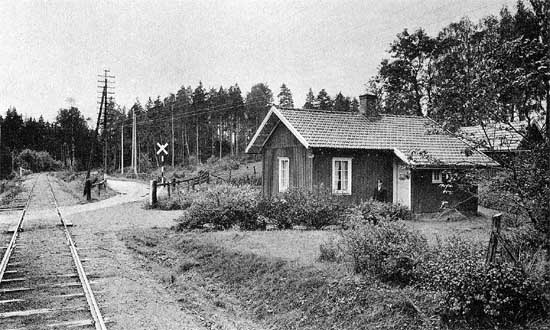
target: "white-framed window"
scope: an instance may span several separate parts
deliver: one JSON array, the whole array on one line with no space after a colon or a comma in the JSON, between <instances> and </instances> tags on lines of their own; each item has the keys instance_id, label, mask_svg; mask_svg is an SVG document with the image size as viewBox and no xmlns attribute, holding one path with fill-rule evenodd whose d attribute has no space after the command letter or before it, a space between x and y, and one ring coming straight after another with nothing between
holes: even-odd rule
<instances>
[{"instance_id":1,"label":"white-framed window","mask_svg":"<svg viewBox=\"0 0 550 330\"><path fill-rule=\"evenodd\" d=\"M332 192L335 194L345 194L350 195L352 190L351 191L352 181L352 158L332 158Z\"/></svg>"},{"instance_id":2,"label":"white-framed window","mask_svg":"<svg viewBox=\"0 0 550 330\"><path fill-rule=\"evenodd\" d=\"M432 183L442 183L442 174L440 170L432 170Z\"/></svg>"},{"instance_id":3,"label":"white-framed window","mask_svg":"<svg viewBox=\"0 0 550 330\"><path fill-rule=\"evenodd\" d=\"M284 192L288 190L289 184L289 158L287 157L279 157L279 188L279 192Z\"/></svg>"}]
</instances>

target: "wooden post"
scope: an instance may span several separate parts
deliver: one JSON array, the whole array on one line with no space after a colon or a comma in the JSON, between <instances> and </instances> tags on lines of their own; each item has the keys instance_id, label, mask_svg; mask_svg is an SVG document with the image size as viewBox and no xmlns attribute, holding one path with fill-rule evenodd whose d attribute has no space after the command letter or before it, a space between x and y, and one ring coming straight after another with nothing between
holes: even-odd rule
<instances>
[{"instance_id":1,"label":"wooden post","mask_svg":"<svg viewBox=\"0 0 550 330\"><path fill-rule=\"evenodd\" d=\"M150 183L150 197L149 201L151 206L154 207L156 206L157 202L157 181L155 180L151 180Z\"/></svg>"},{"instance_id":2,"label":"wooden post","mask_svg":"<svg viewBox=\"0 0 550 330\"><path fill-rule=\"evenodd\" d=\"M499 213L492 216L492 226L489 244L487 254L486 261L486 265L493 263L495 261L495 257L498 245L498 240L497 236L499 236L501 228L501 223L502 215L503 214Z\"/></svg>"}]
</instances>

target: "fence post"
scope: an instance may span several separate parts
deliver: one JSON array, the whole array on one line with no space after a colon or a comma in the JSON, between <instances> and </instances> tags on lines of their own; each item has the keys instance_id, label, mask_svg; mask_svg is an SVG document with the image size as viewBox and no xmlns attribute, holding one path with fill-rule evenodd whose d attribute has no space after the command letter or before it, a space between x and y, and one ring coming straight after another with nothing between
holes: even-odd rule
<instances>
[{"instance_id":1,"label":"fence post","mask_svg":"<svg viewBox=\"0 0 550 330\"><path fill-rule=\"evenodd\" d=\"M486 264L494 263L497 249L498 245L498 240L497 236L500 234L502 214L499 213L492 216L492 225L489 244L487 254L486 260Z\"/></svg>"},{"instance_id":2,"label":"fence post","mask_svg":"<svg viewBox=\"0 0 550 330\"><path fill-rule=\"evenodd\" d=\"M150 183L150 199L149 201L151 206L154 207L156 206L157 202L157 181L155 180L151 180Z\"/></svg>"}]
</instances>

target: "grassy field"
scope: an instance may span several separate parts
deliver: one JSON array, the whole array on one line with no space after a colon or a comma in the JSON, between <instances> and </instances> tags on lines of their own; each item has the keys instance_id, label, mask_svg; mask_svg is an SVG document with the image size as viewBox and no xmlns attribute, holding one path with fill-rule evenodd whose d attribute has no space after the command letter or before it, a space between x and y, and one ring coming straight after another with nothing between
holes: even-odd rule
<instances>
[{"instance_id":1,"label":"grassy field","mask_svg":"<svg viewBox=\"0 0 550 330\"><path fill-rule=\"evenodd\" d=\"M339 231L299 230L263 231L176 232L167 228L120 233L119 236L129 248L156 265L152 268L180 300L183 306L193 306L193 311L208 317L213 323L213 328L239 329L239 327L216 326L216 320L227 319L227 315L256 325L247 328L258 329L437 329L439 320L437 313L437 295L412 287L398 287L384 284L372 278L361 277L353 275L350 264L343 262L319 262L320 245L340 236ZM483 242L487 241L490 228L490 216L483 215L460 221L450 221L435 217L422 217L418 220L407 222L408 227L421 233L432 243L450 236L456 235Z\"/></svg>"},{"instance_id":2,"label":"grassy field","mask_svg":"<svg viewBox=\"0 0 550 330\"><path fill-rule=\"evenodd\" d=\"M316 260L318 245L331 232L268 232L240 233L236 232L183 234L164 229L121 232L119 236L129 248L156 265L151 267L170 288L181 303L183 308L187 308L207 319L213 329L242 329L242 327L216 324L221 315L231 314L234 319L245 319L249 329L432 329L438 321L433 317L435 305L432 296L416 289L391 287L369 279L357 277L331 263L323 264ZM309 237L312 241L305 243L300 241Z\"/></svg>"}]
</instances>

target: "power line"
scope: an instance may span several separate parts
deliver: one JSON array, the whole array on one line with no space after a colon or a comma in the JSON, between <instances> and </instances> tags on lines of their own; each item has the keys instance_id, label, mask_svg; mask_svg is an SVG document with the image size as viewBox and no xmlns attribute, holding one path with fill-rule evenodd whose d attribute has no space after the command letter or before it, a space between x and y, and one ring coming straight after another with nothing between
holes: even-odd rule
<instances>
[{"instance_id":1,"label":"power line","mask_svg":"<svg viewBox=\"0 0 550 330\"><path fill-rule=\"evenodd\" d=\"M270 105L262 101L258 101L254 102L250 102L246 104L245 103L237 105L225 106L221 105L221 106L208 107L203 109L192 111L178 115L174 115L174 119L181 119L188 118L210 114L219 113L225 112L232 109L244 108L248 105L263 105L267 106ZM149 123L153 121L162 121L171 119L171 115L163 115L153 118L148 118L141 120L136 121L138 124L142 124ZM143 114L146 115L149 110ZM130 119L125 119L126 122Z\"/></svg>"}]
</instances>

